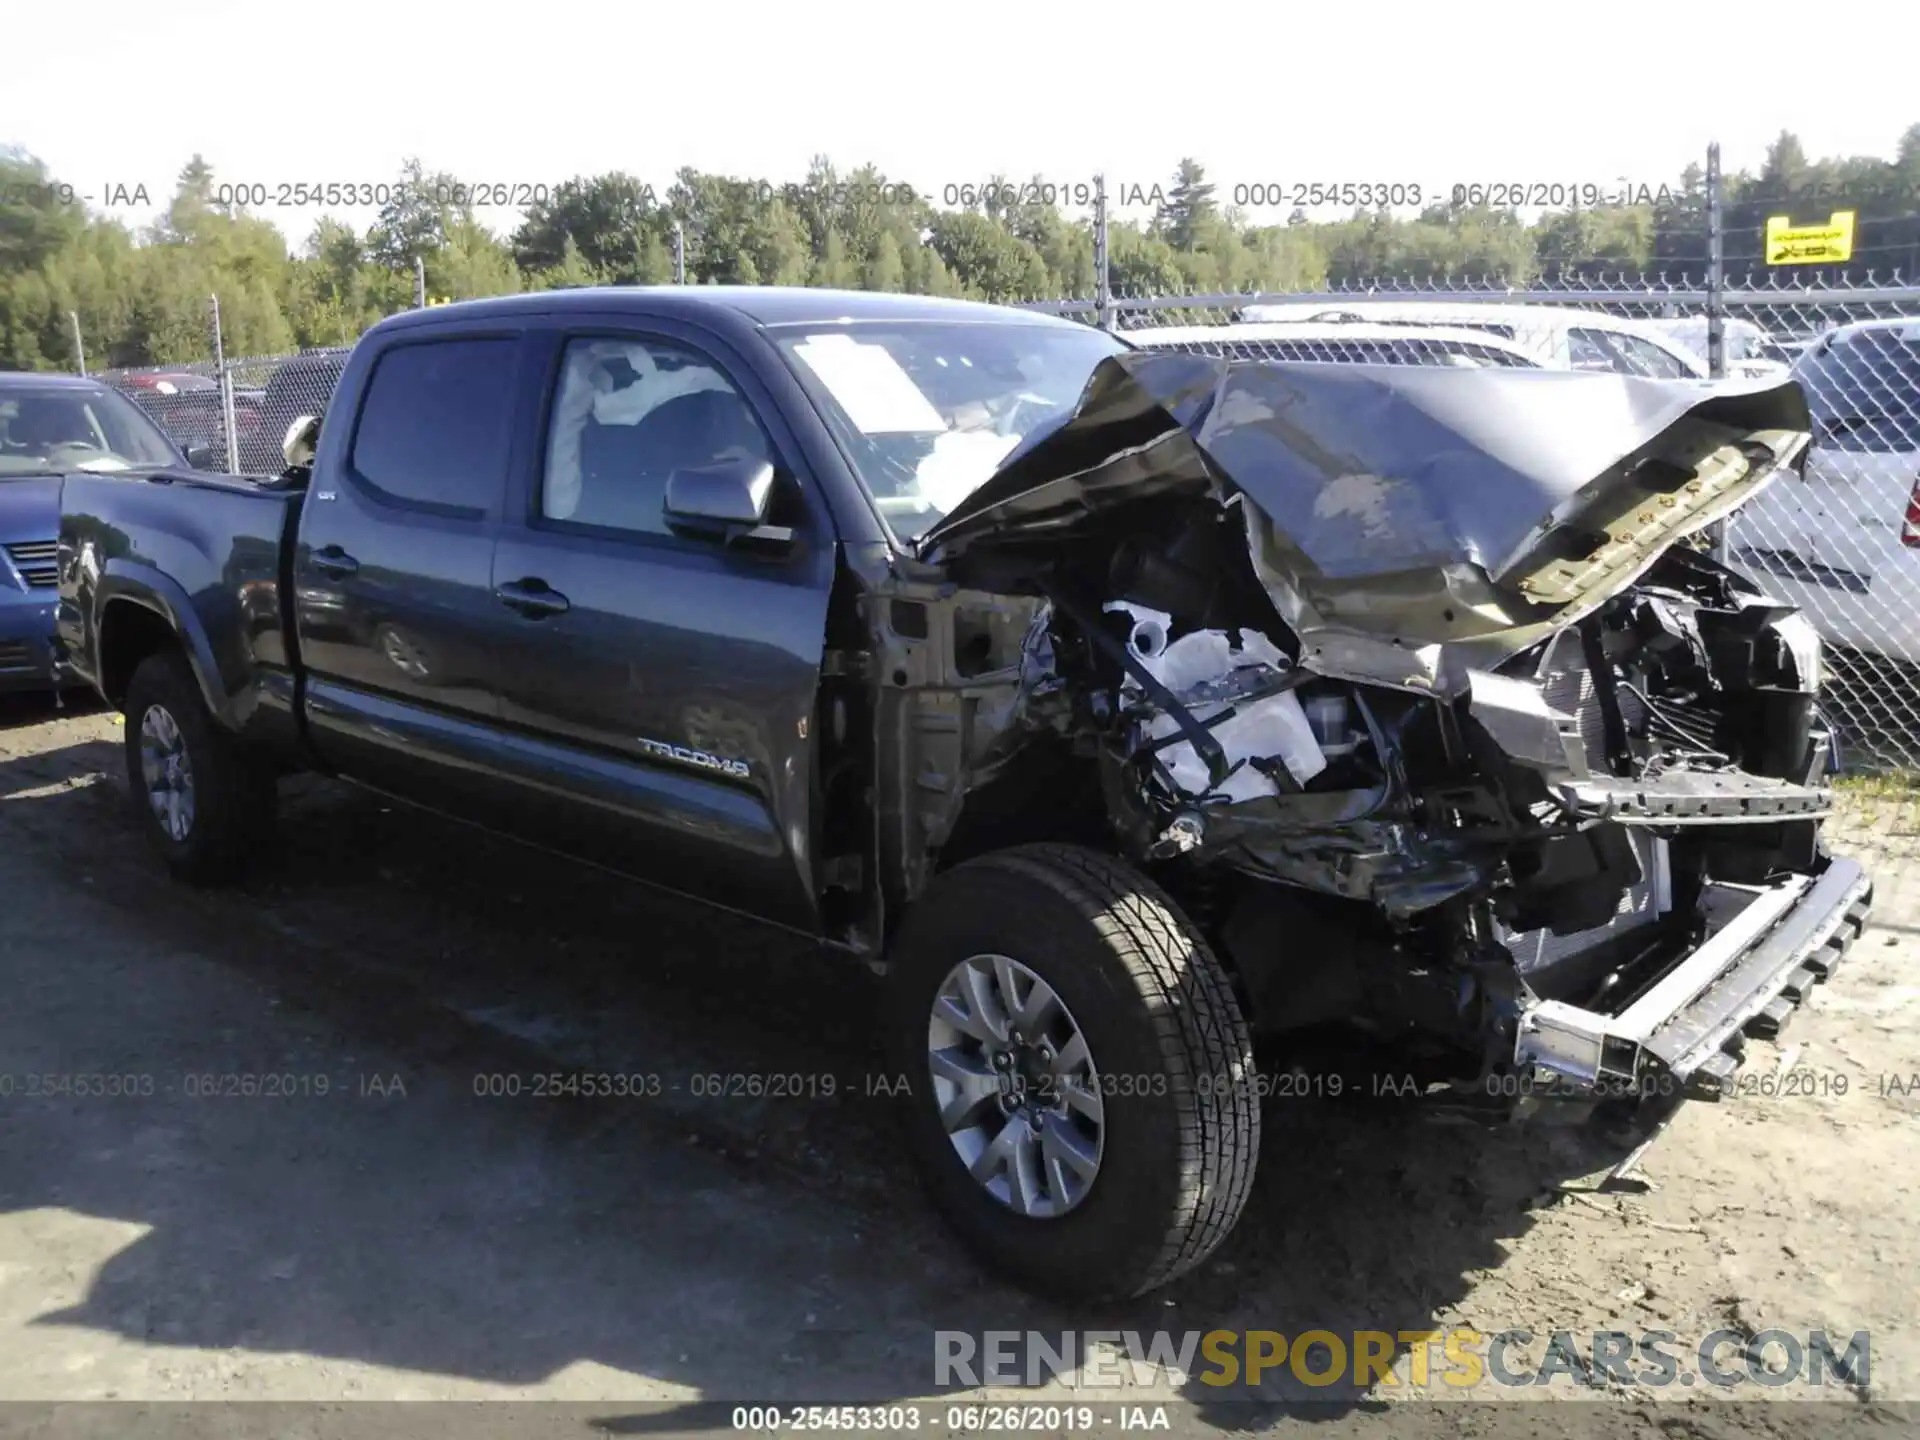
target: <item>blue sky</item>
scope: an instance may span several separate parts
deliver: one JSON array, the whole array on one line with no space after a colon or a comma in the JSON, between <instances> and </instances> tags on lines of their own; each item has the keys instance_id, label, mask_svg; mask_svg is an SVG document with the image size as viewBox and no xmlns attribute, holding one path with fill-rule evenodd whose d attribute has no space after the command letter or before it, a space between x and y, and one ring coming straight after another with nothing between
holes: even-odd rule
<instances>
[{"instance_id":1,"label":"blue sky","mask_svg":"<svg viewBox=\"0 0 1920 1440\"><path fill-rule=\"evenodd\" d=\"M1591 23L1576 8L1486 3L1467 8L1295 7L1221 0L1202 6L1053 5L971 0L965 6L706 4L465 5L209 3L97 0L83 9L6 0L0 143L21 144L94 199L144 185L152 205L108 209L134 225L149 222L190 153L203 153L221 181L266 185L391 182L406 155L471 181L548 186L576 174L626 168L664 191L677 166L797 181L816 152L848 167L866 160L927 193L998 174L1076 184L1103 170L1112 189L1162 184L1182 155L1200 157L1226 200L1238 185L1384 181L1436 190L1464 182L1662 183L1718 137L1729 169L1757 166L1780 128L1796 130L1810 155L1890 152L1902 128L1920 118L1912 67L1920 8L1889 6L1846 23L1783 5L1608 7ZM269 205L262 213L300 242L322 210ZM515 212L489 208L480 217L497 230L511 229ZM372 211L343 210L363 227Z\"/></svg>"}]
</instances>

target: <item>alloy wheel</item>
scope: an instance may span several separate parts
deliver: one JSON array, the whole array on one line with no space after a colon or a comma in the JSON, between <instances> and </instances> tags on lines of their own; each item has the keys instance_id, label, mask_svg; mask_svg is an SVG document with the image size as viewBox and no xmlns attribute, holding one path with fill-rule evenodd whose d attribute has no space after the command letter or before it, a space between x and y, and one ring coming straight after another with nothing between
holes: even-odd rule
<instances>
[{"instance_id":1,"label":"alloy wheel","mask_svg":"<svg viewBox=\"0 0 1920 1440\"><path fill-rule=\"evenodd\" d=\"M928 1062L941 1123L970 1175L994 1198L1022 1216L1056 1219L1077 1207L1088 1195L1101 1167L1105 1129L1100 1079L1080 1026L1054 989L1027 965L1004 955L982 954L963 960L950 971L935 995L928 1028Z\"/></svg>"}]
</instances>

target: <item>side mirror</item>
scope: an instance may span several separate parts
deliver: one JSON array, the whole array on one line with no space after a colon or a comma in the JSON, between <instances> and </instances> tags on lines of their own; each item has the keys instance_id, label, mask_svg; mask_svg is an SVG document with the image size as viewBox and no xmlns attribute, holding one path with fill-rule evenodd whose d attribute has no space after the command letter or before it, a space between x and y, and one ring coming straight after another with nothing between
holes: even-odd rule
<instances>
[{"instance_id":1,"label":"side mirror","mask_svg":"<svg viewBox=\"0 0 1920 1440\"><path fill-rule=\"evenodd\" d=\"M728 544L742 540L779 546L790 544L794 535L790 528L765 524L778 480L773 466L763 459L740 459L678 469L669 475L663 505L668 522L673 528L708 534Z\"/></svg>"},{"instance_id":2,"label":"side mirror","mask_svg":"<svg viewBox=\"0 0 1920 1440\"><path fill-rule=\"evenodd\" d=\"M283 437L282 452L286 465L290 469L311 467L315 455L320 428L320 417L305 414L294 420Z\"/></svg>"},{"instance_id":3,"label":"side mirror","mask_svg":"<svg viewBox=\"0 0 1920 1440\"><path fill-rule=\"evenodd\" d=\"M190 467L199 470L213 470L218 468L222 458L212 444L203 442L186 446L183 452Z\"/></svg>"}]
</instances>

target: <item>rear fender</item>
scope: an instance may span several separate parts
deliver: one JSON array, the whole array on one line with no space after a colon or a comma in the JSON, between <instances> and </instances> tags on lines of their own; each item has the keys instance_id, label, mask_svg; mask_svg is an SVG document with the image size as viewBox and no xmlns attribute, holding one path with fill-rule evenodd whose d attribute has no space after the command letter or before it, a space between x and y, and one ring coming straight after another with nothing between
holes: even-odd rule
<instances>
[{"instance_id":1,"label":"rear fender","mask_svg":"<svg viewBox=\"0 0 1920 1440\"><path fill-rule=\"evenodd\" d=\"M116 605L134 605L159 616L167 623L188 663L210 712L223 727L238 731L251 711L255 697L245 672L224 674L208 632L183 587L153 567L133 560L109 560L95 585L89 635L96 684L103 688L107 669L103 647L109 616ZM124 696L108 696L117 703Z\"/></svg>"}]
</instances>

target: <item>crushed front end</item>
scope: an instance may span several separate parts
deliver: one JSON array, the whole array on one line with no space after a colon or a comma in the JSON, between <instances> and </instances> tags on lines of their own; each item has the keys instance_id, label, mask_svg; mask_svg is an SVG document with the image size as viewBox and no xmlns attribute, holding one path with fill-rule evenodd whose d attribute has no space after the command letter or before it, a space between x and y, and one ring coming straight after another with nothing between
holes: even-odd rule
<instances>
[{"instance_id":1,"label":"crushed front end","mask_svg":"<svg viewBox=\"0 0 1920 1440\"><path fill-rule=\"evenodd\" d=\"M1170 355L1108 361L1073 418L1018 456L930 535L926 553L958 607L992 614L999 641L969 672L974 728L941 725L944 812L919 833L930 852L954 835L963 808L1004 814L1071 771L1049 798L1093 793L1110 843L1164 879L1234 968L1255 1027L1270 1034L1339 1021L1419 1045L1465 1084L1516 1077L1598 1094L1666 1081L1711 1093L1736 1068L1741 1035L1775 1028L1859 933L1872 892L1867 875L1822 844L1834 750L1820 714L1821 646L1806 621L1688 542L1805 456L1807 413L1796 386L1649 383L1609 376L1240 363ZM955 708L930 684L913 700L923 717ZM915 748L906 740L893 749L904 778Z\"/></svg>"}]
</instances>

